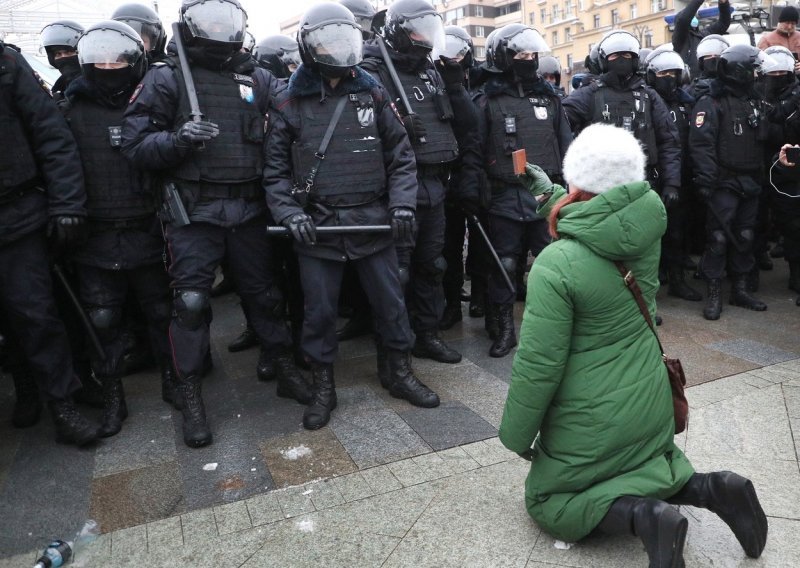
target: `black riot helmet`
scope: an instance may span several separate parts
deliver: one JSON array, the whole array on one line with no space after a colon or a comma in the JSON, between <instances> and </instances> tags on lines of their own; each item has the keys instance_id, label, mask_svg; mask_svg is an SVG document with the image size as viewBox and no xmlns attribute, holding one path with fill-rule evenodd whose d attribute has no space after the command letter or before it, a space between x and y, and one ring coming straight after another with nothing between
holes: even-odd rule
<instances>
[{"instance_id":1,"label":"black riot helmet","mask_svg":"<svg viewBox=\"0 0 800 568\"><path fill-rule=\"evenodd\" d=\"M555 80L554 85L560 88L561 72L560 64L557 58L551 55L539 57L538 71L541 76L547 78L546 76L553 76Z\"/></svg>"},{"instance_id":2,"label":"black riot helmet","mask_svg":"<svg viewBox=\"0 0 800 568\"><path fill-rule=\"evenodd\" d=\"M602 72L600 65L599 54L597 45L594 45L591 49L589 54L586 57L584 61L584 65L589 72L594 75L600 75Z\"/></svg>"},{"instance_id":3,"label":"black riot helmet","mask_svg":"<svg viewBox=\"0 0 800 568\"><path fill-rule=\"evenodd\" d=\"M255 38L251 32L246 31L245 38L243 42L242 49L248 53L252 54L256 44Z\"/></svg>"},{"instance_id":4,"label":"black riot helmet","mask_svg":"<svg viewBox=\"0 0 800 568\"><path fill-rule=\"evenodd\" d=\"M376 11L370 0L339 0L339 3L352 12L355 18L356 22L362 30L362 35L365 40L372 38L372 24Z\"/></svg>"},{"instance_id":5,"label":"black riot helmet","mask_svg":"<svg viewBox=\"0 0 800 568\"><path fill-rule=\"evenodd\" d=\"M763 58L762 53L758 48L748 45L741 44L732 46L724 50L720 56L720 60L718 66L718 76L721 81L727 85L746 88L751 87L755 81L755 73L760 69Z\"/></svg>"},{"instance_id":6,"label":"black riot helmet","mask_svg":"<svg viewBox=\"0 0 800 568\"><path fill-rule=\"evenodd\" d=\"M493 32L491 44L486 45L486 63L490 70L505 72L512 69L512 63L516 54L524 52L531 52L535 54L537 62L539 54L549 52L549 48L540 34L533 28L520 24L509 24Z\"/></svg>"},{"instance_id":7,"label":"black riot helmet","mask_svg":"<svg viewBox=\"0 0 800 568\"><path fill-rule=\"evenodd\" d=\"M605 35L597 45L600 70L604 73L609 72L608 60L609 56L618 53L631 53L634 60L635 58L634 71L638 68L638 55L641 48L639 41L634 35L629 32L621 30L614 30Z\"/></svg>"},{"instance_id":8,"label":"black riot helmet","mask_svg":"<svg viewBox=\"0 0 800 568\"><path fill-rule=\"evenodd\" d=\"M309 9L300 20L298 34L298 41L302 63L330 78L342 77L363 60L363 39L358 25L352 12L340 4L334 3L320 3Z\"/></svg>"},{"instance_id":9,"label":"black riot helmet","mask_svg":"<svg viewBox=\"0 0 800 568\"><path fill-rule=\"evenodd\" d=\"M472 67L474 63L474 59L473 55L474 49L472 38L462 27L451 25L444 28L445 34L445 45L441 55L451 59L457 59L463 68L467 69Z\"/></svg>"},{"instance_id":10,"label":"black riot helmet","mask_svg":"<svg viewBox=\"0 0 800 568\"><path fill-rule=\"evenodd\" d=\"M111 19L125 23L137 32L145 44L147 53L151 60L156 59L163 55L166 42L166 32L158 15L155 11L146 5L134 3L120 5L113 13Z\"/></svg>"},{"instance_id":11,"label":"black riot helmet","mask_svg":"<svg viewBox=\"0 0 800 568\"><path fill-rule=\"evenodd\" d=\"M302 61L299 54L299 46L296 39L283 35L273 35L265 38L258 42L253 52L253 55L259 65L268 70L278 78L288 78Z\"/></svg>"},{"instance_id":12,"label":"black riot helmet","mask_svg":"<svg viewBox=\"0 0 800 568\"><path fill-rule=\"evenodd\" d=\"M400 53L427 55L434 51L440 54L444 47L445 42L443 22L440 15L428 0L395 0L386 10L383 36L388 44L396 51Z\"/></svg>"},{"instance_id":13,"label":"black riot helmet","mask_svg":"<svg viewBox=\"0 0 800 568\"><path fill-rule=\"evenodd\" d=\"M147 67L144 43L136 31L123 22L111 20L98 23L87 29L78 42L78 57L83 75L106 95L116 95L120 93L126 93L136 85L144 75Z\"/></svg>"},{"instance_id":14,"label":"black riot helmet","mask_svg":"<svg viewBox=\"0 0 800 568\"><path fill-rule=\"evenodd\" d=\"M239 51L242 47L245 37L247 22L247 14L237 0L184 0L181 6L179 14L179 26L185 42L190 46L231 49L229 51Z\"/></svg>"},{"instance_id":15,"label":"black riot helmet","mask_svg":"<svg viewBox=\"0 0 800 568\"><path fill-rule=\"evenodd\" d=\"M54 56L56 51L67 49L72 50L76 50L78 41L84 30L83 26L74 21L68 20L59 20L49 24L42 29L40 33L41 44L47 55L48 61L51 66L58 68Z\"/></svg>"}]
</instances>

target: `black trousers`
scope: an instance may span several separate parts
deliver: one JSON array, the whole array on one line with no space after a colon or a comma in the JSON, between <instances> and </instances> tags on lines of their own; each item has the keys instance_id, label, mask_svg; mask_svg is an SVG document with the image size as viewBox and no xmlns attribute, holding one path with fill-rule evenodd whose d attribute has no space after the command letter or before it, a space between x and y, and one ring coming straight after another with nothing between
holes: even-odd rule
<instances>
[{"instance_id":1,"label":"black trousers","mask_svg":"<svg viewBox=\"0 0 800 568\"><path fill-rule=\"evenodd\" d=\"M301 342L302 350L309 360L321 364L333 364L337 355L336 320L338 313L338 301L345 265L342 261L298 255L301 279L305 296L305 315ZM383 250L369 256L349 261L357 273L373 312L378 336L385 347L395 350L408 351L413 344L414 336L410 327L398 274L398 263L395 248L390 246Z\"/></svg>"},{"instance_id":2,"label":"black trousers","mask_svg":"<svg viewBox=\"0 0 800 568\"><path fill-rule=\"evenodd\" d=\"M226 258L235 286L251 325L258 336L264 349L270 354L291 344L289 333L283 317L283 297L277 284L272 245L266 234L267 218L258 218L246 224L228 228L199 222L178 228L167 225L166 236L171 262L169 269L170 283L175 298L183 291L196 291L208 296L214 280L216 267ZM209 329L210 317L196 330L185 329L178 324L177 317L173 315L169 330L169 334L175 366L180 377L200 374L209 344Z\"/></svg>"},{"instance_id":3,"label":"black trousers","mask_svg":"<svg viewBox=\"0 0 800 568\"><path fill-rule=\"evenodd\" d=\"M446 303L459 305L460 301L460 293L464 283L464 273L470 274L475 290L486 290L490 257L488 249L477 228L467 224L466 215L456 204L445 202L445 215L446 223L443 255L448 264L443 281L443 289ZM468 254L465 267L464 258L464 242L467 231ZM479 221L486 227L486 215L479 215ZM474 298L478 303L483 302L482 298Z\"/></svg>"},{"instance_id":4,"label":"black trousers","mask_svg":"<svg viewBox=\"0 0 800 568\"><path fill-rule=\"evenodd\" d=\"M754 267L754 232L758 210L758 197L744 197L732 191L721 189L714 191L707 206L714 211L708 211L706 222L707 236L705 249L699 265L701 273L706 279L721 279L727 266L732 277L746 274ZM730 232L739 244L738 248L730 239L722 226L729 226ZM715 243L719 240L719 235L724 235L726 245L722 251Z\"/></svg>"},{"instance_id":5,"label":"black trousers","mask_svg":"<svg viewBox=\"0 0 800 568\"><path fill-rule=\"evenodd\" d=\"M488 218L490 239L500 259L518 259L529 252L536 257L550 241L546 219L539 219L528 222L522 222L495 215L489 214ZM496 304L512 304L516 298L516 290L510 290L497 267L493 266L489 273L488 296L490 302ZM510 273L509 277L515 285L515 274ZM523 271L525 267L517 265L517 271Z\"/></svg>"},{"instance_id":6,"label":"black trousers","mask_svg":"<svg viewBox=\"0 0 800 568\"><path fill-rule=\"evenodd\" d=\"M121 360L126 351L126 342L123 332L125 328L123 317L126 303L131 296L137 301L146 319L148 335L153 351L161 362L171 359L168 337L168 332L171 310L171 299L168 276L163 264L158 263L127 270L113 270L78 264L77 268L80 284L80 299L89 317L98 310L108 310L112 324L106 329L98 330L98 336L105 353L105 360L93 356L92 365L98 377L113 377L122 375Z\"/></svg>"},{"instance_id":7,"label":"black trousers","mask_svg":"<svg viewBox=\"0 0 800 568\"><path fill-rule=\"evenodd\" d=\"M43 397L48 400L65 398L81 386L73 370L71 353L64 325L58 314L53 297L53 291L44 232L40 230L28 234L0 248L0 308L6 321L6 325L12 329Z\"/></svg>"},{"instance_id":8,"label":"black trousers","mask_svg":"<svg viewBox=\"0 0 800 568\"><path fill-rule=\"evenodd\" d=\"M780 234L784 239L784 257L787 262L796 263L800 263L800 196L793 198L777 195L772 198L772 214L777 228ZM791 193L784 188L781 187L782 192Z\"/></svg>"},{"instance_id":9,"label":"black trousers","mask_svg":"<svg viewBox=\"0 0 800 568\"><path fill-rule=\"evenodd\" d=\"M688 233L689 225L688 217L686 207L683 201L678 204L672 206L667 209L667 228L661 242L662 258L662 263L666 266L679 266L686 251L686 237Z\"/></svg>"}]
</instances>

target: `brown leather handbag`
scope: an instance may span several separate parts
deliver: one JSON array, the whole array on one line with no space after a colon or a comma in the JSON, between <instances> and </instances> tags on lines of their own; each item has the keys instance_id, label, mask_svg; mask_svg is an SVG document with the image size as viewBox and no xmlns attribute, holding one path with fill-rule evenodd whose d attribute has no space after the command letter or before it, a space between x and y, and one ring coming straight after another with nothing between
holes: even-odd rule
<instances>
[{"instance_id":1,"label":"brown leather handbag","mask_svg":"<svg viewBox=\"0 0 800 568\"><path fill-rule=\"evenodd\" d=\"M672 394L675 426L675 434L683 432L686 428L688 421L688 402L685 395L686 378L680 360L668 358L665 354L656 330L651 318L640 288L632 273L620 262L616 261L614 263L622 276L626 286L631 292L642 314L656 337L667 371Z\"/></svg>"}]
</instances>

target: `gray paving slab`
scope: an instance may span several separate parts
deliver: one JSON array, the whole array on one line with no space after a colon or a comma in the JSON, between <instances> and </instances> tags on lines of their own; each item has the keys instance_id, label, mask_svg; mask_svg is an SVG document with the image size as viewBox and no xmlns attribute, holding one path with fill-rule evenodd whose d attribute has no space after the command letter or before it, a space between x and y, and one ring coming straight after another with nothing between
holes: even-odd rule
<instances>
[{"instance_id":1,"label":"gray paving slab","mask_svg":"<svg viewBox=\"0 0 800 568\"><path fill-rule=\"evenodd\" d=\"M800 386L791 386L783 385L783 392L787 413L790 418L800 418Z\"/></svg>"},{"instance_id":2,"label":"gray paving slab","mask_svg":"<svg viewBox=\"0 0 800 568\"><path fill-rule=\"evenodd\" d=\"M737 338L731 340L708 344L707 348L726 353L745 360L762 365L768 365L798 358L798 353L789 352L761 342L750 339Z\"/></svg>"},{"instance_id":3,"label":"gray paving slab","mask_svg":"<svg viewBox=\"0 0 800 568\"><path fill-rule=\"evenodd\" d=\"M476 461L461 447L455 447L437 452L437 454L443 461L446 467L454 474L479 468L480 464Z\"/></svg>"},{"instance_id":4,"label":"gray paving slab","mask_svg":"<svg viewBox=\"0 0 800 568\"><path fill-rule=\"evenodd\" d=\"M462 449L474 460L482 466L493 465L493 464L514 459L521 459L509 451L495 444L491 444L486 441L481 441L462 446Z\"/></svg>"},{"instance_id":5,"label":"gray paving slab","mask_svg":"<svg viewBox=\"0 0 800 568\"><path fill-rule=\"evenodd\" d=\"M335 483L331 480L324 480L307 485L313 492L309 495L316 510L322 510L337 506L345 503L345 499Z\"/></svg>"},{"instance_id":6,"label":"gray paving slab","mask_svg":"<svg viewBox=\"0 0 800 568\"><path fill-rule=\"evenodd\" d=\"M453 401L441 402L439 407L433 409L411 408L398 414L433 450L440 450L492 437L497 435L497 429L471 410L459 402Z\"/></svg>"},{"instance_id":7,"label":"gray paving slab","mask_svg":"<svg viewBox=\"0 0 800 568\"><path fill-rule=\"evenodd\" d=\"M339 477L332 480L335 485L346 502L358 500L375 495L376 493L367 482L361 471Z\"/></svg>"},{"instance_id":8,"label":"gray paving slab","mask_svg":"<svg viewBox=\"0 0 800 568\"><path fill-rule=\"evenodd\" d=\"M189 512L181 515L181 521L182 531L185 543L201 542L218 536L218 531L216 523L216 519L213 508L208 508Z\"/></svg>"},{"instance_id":9,"label":"gray paving slab","mask_svg":"<svg viewBox=\"0 0 800 568\"><path fill-rule=\"evenodd\" d=\"M403 485L392 472L388 465L384 465L363 470L360 474L374 494L379 494L401 488Z\"/></svg>"},{"instance_id":10,"label":"gray paving slab","mask_svg":"<svg viewBox=\"0 0 800 568\"><path fill-rule=\"evenodd\" d=\"M175 548L184 544L181 517L177 516L159 520L147 524L147 545L148 551L154 551L158 549L170 549Z\"/></svg>"},{"instance_id":11,"label":"gray paving slab","mask_svg":"<svg viewBox=\"0 0 800 568\"><path fill-rule=\"evenodd\" d=\"M388 468L394 476L404 487L408 487L436 479L435 473L431 469L426 467L422 467L412 459L406 459L388 464Z\"/></svg>"},{"instance_id":12,"label":"gray paving slab","mask_svg":"<svg viewBox=\"0 0 800 568\"><path fill-rule=\"evenodd\" d=\"M147 553L147 528L145 524L139 525L118 530L112 533L111 552L112 557L117 562L124 559L143 555Z\"/></svg>"},{"instance_id":13,"label":"gray paving slab","mask_svg":"<svg viewBox=\"0 0 800 568\"><path fill-rule=\"evenodd\" d=\"M280 490L275 493L279 504L283 513L284 518L291 518L306 514L316 510L310 496L313 490L304 485L301 486Z\"/></svg>"},{"instance_id":14,"label":"gray paving slab","mask_svg":"<svg viewBox=\"0 0 800 568\"><path fill-rule=\"evenodd\" d=\"M242 500L215 507L214 508L214 513L219 534L220 536L248 529L252 527L252 525L246 502Z\"/></svg>"},{"instance_id":15,"label":"gray paving slab","mask_svg":"<svg viewBox=\"0 0 800 568\"><path fill-rule=\"evenodd\" d=\"M246 503L250 518L254 527L278 521L284 518L284 516L277 499L274 493L265 493L267 494L258 495L247 500Z\"/></svg>"}]
</instances>

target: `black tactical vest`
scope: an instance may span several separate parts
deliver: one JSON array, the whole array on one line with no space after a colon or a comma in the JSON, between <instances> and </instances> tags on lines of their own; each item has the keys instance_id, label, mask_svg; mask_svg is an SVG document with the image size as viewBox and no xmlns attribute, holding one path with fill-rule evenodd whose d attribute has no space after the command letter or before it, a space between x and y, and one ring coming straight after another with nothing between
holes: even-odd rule
<instances>
[{"instance_id":1,"label":"black tactical vest","mask_svg":"<svg viewBox=\"0 0 800 568\"><path fill-rule=\"evenodd\" d=\"M691 109L686 103L678 102L672 102L668 104L671 119L676 126L679 134L681 146L682 150L688 148L689 124Z\"/></svg>"},{"instance_id":2,"label":"black tactical vest","mask_svg":"<svg viewBox=\"0 0 800 568\"><path fill-rule=\"evenodd\" d=\"M718 137L719 141L717 153L720 173L724 175L747 175L758 174L761 168L763 155L762 144L762 130L766 125L766 118L762 116L760 105L758 101L726 94L717 100L719 107Z\"/></svg>"},{"instance_id":3,"label":"black tactical vest","mask_svg":"<svg viewBox=\"0 0 800 568\"><path fill-rule=\"evenodd\" d=\"M205 150L200 152L190 152L187 157L172 174L175 179L196 182L208 182L221 185L260 181L262 170L262 148L264 137L265 117L258 108L254 81L250 75L211 71L199 66L192 66L191 70L196 88L199 106L206 120L216 123L219 127L219 136L205 143ZM178 113L175 122L176 128L190 119L188 100L185 94L185 88L179 65L168 63L174 70L181 94Z\"/></svg>"},{"instance_id":4,"label":"black tactical vest","mask_svg":"<svg viewBox=\"0 0 800 568\"><path fill-rule=\"evenodd\" d=\"M487 154L487 171L491 178L513 183L519 183L519 179L514 173L511 155L514 150L525 149L527 161L539 166L550 176L561 174L561 157L556 128L556 104L552 97L541 95L529 97L518 97L503 93L487 99L491 116L491 131L489 137L489 148Z\"/></svg>"},{"instance_id":5,"label":"black tactical vest","mask_svg":"<svg viewBox=\"0 0 800 568\"><path fill-rule=\"evenodd\" d=\"M653 123L652 110L652 103L649 93L641 86L633 90L622 91L608 87L602 81L598 81L589 87L594 89L593 100L592 123L606 123L629 130L643 145L649 166L654 166L658 164L658 151Z\"/></svg>"},{"instance_id":6,"label":"black tactical vest","mask_svg":"<svg viewBox=\"0 0 800 568\"><path fill-rule=\"evenodd\" d=\"M79 98L69 103L67 118L76 140L83 167L87 197L87 209L90 218L100 220L125 220L152 216L155 210L154 194L145 174L133 167L120 153L121 139L121 125L125 108L114 109L105 107L85 98Z\"/></svg>"},{"instance_id":7,"label":"black tactical vest","mask_svg":"<svg viewBox=\"0 0 800 568\"><path fill-rule=\"evenodd\" d=\"M444 90L437 72L431 69L413 73L397 69L397 73L413 111L419 116L426 128L426 143L422 144L412 140L416 160L418 164L431 165L448 163L458 159L458 144L450 124L453 117L448 96ZM382 83L390 93L397 94L394 84L389 76L384 63L378 67ZM405 110L400 102L396 101L399 110L405 115Z\"/></svg>"},{"instance_id":8,"label":"black tactical vest","mask_svg":"<svg viewBox=\"0 0 800 568\"><path fill-rule=\"evenodd\" d=\"M372 201L385 192L386 180L382 144L376 121L376 112L373 98L368 91L346 95L348 99L321 162L316 155L333 116L338 98L329 96L322 104L317 97L304 97L296 101L301 121L300 136L292 145L292 162L295 184L298 191L303 191L311 171L318 167L308 198L312 201L320 201L333 206L351 206Z\"/></svg>"},{"instance_id":9,"label":"black tactical vest","mask_svg":"<svg viewBox=\"0 0 800 568\"><path fill-rule=\"evenodd\" d=\"M0 129L4 142L4 147L0 153L0 201L9 194L20 189L25 189L36 184L38 179L38 171L35 160L35 156L22 123L15 109L13 98L14 81L17 69L15 54L10 53L10 48L3 47L0 56Z\"/></svg>"}]
</instances>

